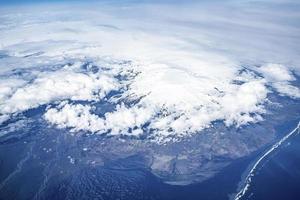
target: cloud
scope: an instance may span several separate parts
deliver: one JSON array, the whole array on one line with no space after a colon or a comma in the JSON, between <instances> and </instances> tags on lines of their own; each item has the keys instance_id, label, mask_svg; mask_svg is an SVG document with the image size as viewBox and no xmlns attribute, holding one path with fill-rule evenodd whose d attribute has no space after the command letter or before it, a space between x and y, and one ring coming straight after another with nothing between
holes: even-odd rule
<instances>
[{"instance_id":1,"label":"cloud","mask_svg":"<svg viewBox=\"0 0 300 200\"><path fill-rule=\"evenodd\" d=\"M1 118L6 119L8 115L53 102L58 106L46 110L45 119L59 127L70 128L74 131L86 130L96 133L108 132L112 135L137 135L147 134L156 141L163 141L171 137L178 138L193 134L212 126L214 121L222 121L227 126L241 126L264 120L265 106L269 93L273 91L281 95L297 99L300 95L299 89L293 84L297 80L295 75L300 73L298 54L299 50L299 38L297 34L300 28L299 14L293 10L288 11L271 2L252 3L231 1L191 2L179 4L164 3L114 4L82 4L84 3L38 5L31 7L11 7L1 14L7 23L1 25L0 34L1 50L8 55L0 60L2 83L0 87L0 106ZM97 115L92 106L78 103L60 103L66 100L72 100L100 102L105 101L115 106L113 111L104 111L103 116ZM95 73L81 68L85 61L94 63L99 70ZM22 73L27 70L30 78L26 74L17 75L16 69ZM118 95L107 97L111 91L117 91ZM70 63L61 68L56 66L62 63ZM15 9L21 9L20 14L15 16Z\"/></svg>"},{"instance_id":2,"label":"cloud","mask_svg":"<svg viewBox=\"0 0 300 200\"><path fill-rule=\"evenodd\" d=\"M137 136L143 133L141 126L150 118L149 113L144 113L148 110L137 109L135 108L131 109L128 109L123 105L117 107L116 111L112 112L106 113L104 118L101 118L97 115L92 113L93 109L91 106L87 105L76 104L74 105L63 102L56 108L51 108L46 111L44 118L51 123L56 125L60 128L71 128L72 131L89 131L93 133L105 133L111 130L111 135L120 135L118 134ZM129 128L133 128L132 132L128 132Z\"/></svg>"},{"instance_id":3,"label":"cloud","mask_svg":"<svg viewBox=\"0 0 300 200\"><path fill-rule=\"evenodd\" d=\"M44 116L46 120L48 120L50 123L58 125L58 127L63 128L72 128L72 131L83 131L99 132L103 130L104 128L104 121L95 115L90 113L91 108L90 106L76 105L72 105L64 103L60 104L61 109L55 108L48 109Z\"/></svg>"},{"instance_id":4,"label":"cloud","mask_svg":"<svg viewBox=\"0 0 300 200\"><path fill-rule=\"evenodd\" d=\"M7 97L11 96L18 88L23 86L27 83L23 80L21 79L17 79L9 78L7 79L1 79L0 82L0 102L5 102L3 101L7 100Z\"/></svg>"},{"instance_id":5,"label":"cloud","mask_svg":"<svg viewBox=\"0 0 300 200\"><path fill-rule=\"evenodd\" d=\"M117 90L119 86L117 82L113 78L103 74L88 74L76 72L70 67L67 66L54 72L40 72L32 82L24 85L20 85L20 82L10 82L10 84L2 85L1 88L1 94L3 100L0 105L1 114L8 114L22 111L55 101L68 99L75 100L99 100L112 90L116 89ZM10 81L8 79L4 81Z\"/></svg>"},{"instance_id":6,"label":"cloud","mask_svg":"<svg viewBox=\"0 0 300 200\"><path fill-rule=\"evenodd\" d=\"M262 66L258 69L258 72L262 73L262 74L271 86L278 92L282 95L285 96L289 96L293 98L300 98L300 89L290 84L291 81L295 81L296 79L292 73L286 66L279 64L267 64Z\"/></svg>"},{"instance_id":7,"label":"cloud","mask_svg":"<svg viewBox=\"0 0 300 200\"><path fill-rule=\"evenodd\" d=\"M114 111L108 112L102 117L92 113L92 106L76 104L75 105L63 103L56 108L49 109L45 114L45 119L61 128L70 127L74 131L86 130L95 133L109 133L111 135L124 135L139 136L149 132L155 129L155 142L165 141L168 136L176 136L180 137L189 135L208 127L213 121L220 120L225 120L225 124L229 126L233 124L239 126L263 120L261 116L265 111L262 105L266 98L268 92L262 81L253 81L242 85L234 89L229 93L223 96L215 96L212 102L203 105L199 104L180 104L180 102L171 106L164 106L165 113L159 113L163 110L155 102L160 101L148 94L141 102L130 107L128 107L123 104L118 105ZM145 124L150 123L150 125Z\"/></svg>"},{"instance_id":8,"label":"cloud","mask_svg":"<svg viewBox=\"0 0 300 200\"><path fill-rule=\"evenodd\" d=\"M277 82L290 81L294 81L295 79L295 78L289 70L288 68L283 65L279 64L267 64L262 66L257 70L262 73L265 78L270 82Z\"/></svg>"},{"instance_id":9,"label":"cloud","mask_svg":"<svg viewBox=\"0 0 300 200\"><path fill-rule=\"evenodd\" d=\"M283 96L288 96L294 98L300 98L300 92L299 88L291 85L285 82L276 82L278 83L273 83L273 87Z\"/></svg>"}]
</instances>

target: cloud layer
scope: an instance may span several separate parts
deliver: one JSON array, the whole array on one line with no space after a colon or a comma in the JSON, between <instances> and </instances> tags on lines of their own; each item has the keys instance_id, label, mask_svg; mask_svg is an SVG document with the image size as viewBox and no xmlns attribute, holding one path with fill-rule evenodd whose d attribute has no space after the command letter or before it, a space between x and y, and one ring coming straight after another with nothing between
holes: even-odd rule
<instances>
[{"instance_id":1,"label":"cloud layer","mask_svg":"<svg viewBox=\"0 0 300 200\"><path fill-rule=\"evenodd\" d=\"M289 6L292 2L280 2L274 3L266 1L259 3L237 2L233 1L219 2L196 3L190 2L182 4L158 3L121 4L116 3L96 4L56 4L27 7L8 7L1 12L0 37L1 48L0 53L1 78L0 91L0 121L6 121L11 114L17 113L46 104L53 103L45 112L44 118L50 123L62 128L69 128L73 131L89 131L95 133L107 133L113 135L128 135L135 136L144 135L158 142L173 140L193 134L212 126L214 121L222 121L225 125L238 127L263 120L263 116L266 112L265 104L271 91L296 100L300 97L300 91L296 84L299 73L298 44L300 39L295 33L299 32L299 13L279 8L283 5ZM98 115L96 106L100 101L113 105L113 110L103 111L103 115ZM15 9L22 10L21 14L15 16Z\"/></svg>"}]
</instances>

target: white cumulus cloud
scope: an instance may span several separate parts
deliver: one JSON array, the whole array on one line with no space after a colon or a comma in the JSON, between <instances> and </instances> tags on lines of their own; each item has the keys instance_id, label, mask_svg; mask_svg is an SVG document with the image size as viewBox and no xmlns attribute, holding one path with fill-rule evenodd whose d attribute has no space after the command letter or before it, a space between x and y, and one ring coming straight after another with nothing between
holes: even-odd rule
<instances>
[{"instance_id":1,"label":"white cumulus cloud","mask_svg":"<svg viewBox=\"0 0 300 200\"><path fill-rule=\"evenodd\" d=\"M300 81L295 77L300 74L299 61L299 38L297 34L300 29L299 14L293 10L283 10L280 3L274 4L268 1L258 3L245 1L189 2L180 4L162 3L115 4L85 3L37 5L30 7L10 7L6 9L1 8L1 16L7 23L0 23L0 73L1 77L0 88L0 121L6 120L9 115L54 102L57 107L52 107L45 112L45 119L59 127L70 128L75 131L84 130L101 133L108 132L112 135L137 135L152 133L148 137L160 142L169 137L183 137L211 127L215 121L222 121L227 126L242 126L264 120L265 104L271 91L295 99L300 98L300 92L295 82ZM66 100L72 100L100 102L105 101L114 106L114 110L105 112L101 117L95 113L92 106L78 103L60 103ZM98 71L81 70L82 60L97 64ZM76 63L63 67L54 67L59 63ZM112 91L118 91L118 95L106 97ZM23 74L18 75L18 71L30 73L30 78ZM20 14L16 15L16 9Z\"/></svg>"},{"instance_id":2,"label":"white cumulus cloud","mask_svg":"<svg viewBox=\"0 0 300 200\"><path fill-rule=\"evenodd\" d=\"M295 98L300 98L300 89L290 84L291 81L295 81L296 79L292 73L286 66L279 64L267 64L262 66L258 69L258 72L262 73L265 78L275 90L277 90L280 94L289 96Z\"/></svg>"},{"instance_id":3,"label":"white cumulus cloud","mask_svg":"<svg viewBox=\"0 0 300 200\"><path fill-rule=\"evenodd\" d=\"M6 114L22 111L58 100L70 99L73 100L98 100L104 97L109 92L115 89L117 90L119 86L115 79L106 75L98 74L87 74L76 72L66 67L53 72L41 72L36 79L35 79L30 83L20 86L20 83L12 82L8 84L1 86L0 90L3 101L1 102L0 107L1 113ZM4 81L10 81L9 79Z\"/></svg>"}]
</instances>

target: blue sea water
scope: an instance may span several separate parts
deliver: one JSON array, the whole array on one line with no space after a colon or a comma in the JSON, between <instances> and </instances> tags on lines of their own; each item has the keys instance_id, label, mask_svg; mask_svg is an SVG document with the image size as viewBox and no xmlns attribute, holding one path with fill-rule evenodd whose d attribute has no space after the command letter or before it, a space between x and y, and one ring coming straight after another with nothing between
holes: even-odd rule
<instances>
[{"instance_id":1,"label":"blue sea water","mask_svg":"<svg viewBox=\"0 0 300 200\"><path fill-rule=\"evenodd\" d=\"M62 135L53 132L51 136L32 136L27 136L21 139L12 139L5 144L1 144L0 151L1 163L0 167L1 171L0 199L105 199L162 199L183 199L187 197L190 199L208 199L212 200L221 199L227 199L229 194L235 192L236 184L240 179L240 177L250 160L247 158L238 160L211 179L198 184L194 184L186 186L174 186L163 183L160 179L151 174L148 170L139 165L140 159L138 156L127 158L125 162L133 167L124 169L117 168L118 163L101 167L83 167L79 165L72 165L65 158L68 156L64 153L69 148L76 148L74 147L66 146L65 141ZM43 154L43 146L47 146L53 140L62 143L55 147L56 155L48 155Z\"/></svg>"},{"instance_id":2,"label":"blue sea water","mask_svg":"<svg viewBox=\"0 0 300 200\"><path fill-rule=\"evenodd\" d=\"M300 154L299 156L300 148L300 139L299 130L285 141L281 146L262 161L262 164L257 171L252 179L250 186L246 194L240 199L254 200L275 199L273 200L288 199L295 200L300 198ZM287 128L286 131L291 128Z\"/></svg>"},{"instance_id":3,"label":"blue sea water","mask_svg":"<svg viewBox=\"0 0 300 200\"><path fill-rule=\"evenodd\" d=\"M203 182L182 186L168 185L159 178L153 175L144 165L143 155L135 155L120 159L115 162L108 162L101 166L97 165L86 165L81 162L98 162L96 157L103 157L100 152L92 161L91 155L87 156L87 152L82 149L82 145L91 140L102 140L94 136L73 136L49 127L42 123L33 123L29 125L31 131L19 130L0 139L0 199L102 199L122 199L126 200L141 199L174 200L188 199L219 200L232 198L237 191L238 183L243 182L243 177L251 166L269 147L260 149L249 156L236 160L211 178ZM300 167L299 146L299 135L295 135L280 147L279 151L263 162L263 166L255 176L246 199L281 199L295 199L299 194ZM295 128L296 119L276 128L278 140L285 134L278 134ZM38 118L43 107L26 112L27 117Z\"/></svg>"}]
</instances>

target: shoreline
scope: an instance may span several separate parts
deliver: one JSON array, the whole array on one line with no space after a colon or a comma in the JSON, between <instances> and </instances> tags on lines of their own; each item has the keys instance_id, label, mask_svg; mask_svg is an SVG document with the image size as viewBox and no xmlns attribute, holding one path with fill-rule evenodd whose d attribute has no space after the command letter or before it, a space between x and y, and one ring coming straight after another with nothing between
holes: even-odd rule
<instances>
[{"instance_id":1,"label":"shoreline","mask_svg":"<svg viewBox=\"0 0 300 200\"><path fill-rule=\"evenodd\" d=\"M277 142L270 147L269 150L268 150L257 159L252 166L247 174L247 175L243 182L242 180L240 186L238 186L238 191L235 195L233 194L231 199L236 200L240 200L245 195L249 188L252 181L252 176L253 178L259 166L262 162L266 158L274 151L278 149L284 142L296 133L296 135L299 131L300 125L300 120L297 125L293 130L283 137Z\"/></svg>"}]
</instances>

